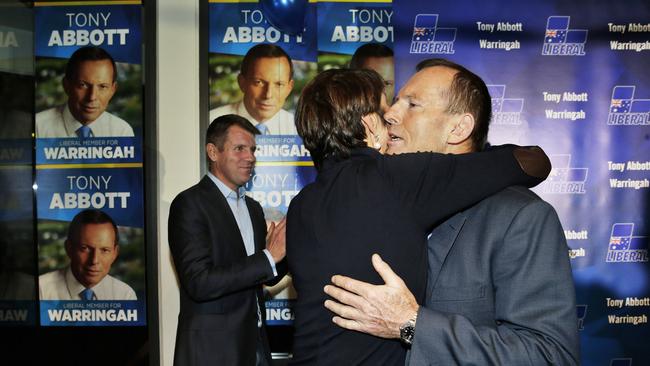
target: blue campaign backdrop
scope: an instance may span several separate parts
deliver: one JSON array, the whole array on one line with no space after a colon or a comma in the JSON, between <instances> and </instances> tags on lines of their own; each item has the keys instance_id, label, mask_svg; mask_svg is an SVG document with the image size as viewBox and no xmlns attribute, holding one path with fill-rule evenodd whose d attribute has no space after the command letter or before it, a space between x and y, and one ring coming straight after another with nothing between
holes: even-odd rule
<instances>
[{"instance_id":1,"label":"blue campaign backdrop","mask_svg":"<svg viewBox=\"0 0 650 366\"><path fill-rule=\"evenodd\" d=\"M75 164L111 164L134 163L142 163L142 157L141 138L137 137L105 137L75 138L38 138L36 141L36 165L42 165Z\"/></svg>"},{"instance_id":2,"label":"blue campaign backdrop","mask_svg":"<svg viewBox=\"0 0 650 366\"><path fill-rule=\"evenodd\" d=\"M115 61L140 65L142 56L141 13L141 5L93 5L89 3L84 5L72 6L45 6L37 7L35 13L35 32L36 36L34 46L35 56L40 57L67 58L77 49L83 46L93 45L101 47L111 54Z\"/></svg>"},{"instance_id":3,"label":"blue campaign backdrop","mask_svg":"<svg viewBox=\"0 0 650 366\"><path fill-rule=\"evenodd\" d=\"M386 2L354 2L318 1L318 53L332 53L352 55L359 46L368 43L377 43L392 47L394 36L392 21L393 12L391 4Z\"/></svg>"},{"instance_id":4,"label":"blue campaign backdrop","mask_svg":"<svg viewBox=\"0 0 650 366\"><path fill-rule=\"evenodd\" d=\"M61 260L62 253L55 236L60 235L77 213L88 208L100 209L110 216L132 242L144 245L144 190L141 125L135 125L136 137L46 138L36 139L34 153L36 169L34 186L38 224L39 255L52 263ZM52 78L60 78L48 68L52 58L67 59L78 49L85 46L97 46L105 49L124 70L135 75L135 79L121 85L129 97L113 99L113 103L128 103L128 108L137 119L142 108L137 105L143 102L138 75L142 61L142 5L138 3L80 2L68 3L37 3L34 12L34 52L38 70L42 70ZM87 302L77 301L40 301L40 324L58 326L141 326L146 324L146 301L142 296L136 301ZM134 268L125 267L120 270L122 276L127 277L138 293L145 287L144 271L139 268L145 260L143 249L135 246L124 246L123 253ZM37 83L36 89L37 95L52 93L51 98L58 97L51 87L55 84L45 82ZM49 267L40 263L42 271Z\"/></svg>"},{"instance_id":5,"label":"blue campaign backdrop","mask_svg":"<svg viewBox=\"0 0 650 366\"><path fill-rule=\"evenodd\" d=\"M89 208L100 209L110 216L118 226L124 226L140 228L144 228L143 201L143 177L141 168L71 168L57 169L38 169L36 173L37 195L36 193L37 215L39 219L63 221L71 221L76 214L85 209Z\"/></svg>"},{"instance_id":6,"label":"blue campaign backdrop","mask_svg":"<svg viewBox=\"0 0 650 366\"><path fill-rule=\"evenodd\" d=\"M542 146L552 159L553 169L550 178L534 190L555 208L563 225L568 244L567 254L571 259L578 303L576 310L581 339L581 362L586 365L617 365L650 364L650 355L642 341L650 336L647 318L650 311L650 265L648 261L648 200L650 161L650 74L647 69L650 46L650 3L642 0L630 0L621 5L610 2L512 1L482 2L468 0L440 3L406 0L391 3L379 0L351 2L326 1L310 3L303 37L300 42L293 36L278 35L265 20L258 3L211 2L210 7L210 52L243 55L254 44L268 42L280 43L294 59L314 61L318 53L350 55L363 43L382 43L394 47L396 91L414 74L416 64L426 58L443 57L462 64L482 77L488 85L492 100L493 115L489 138L492 144L511 143ZM284 215L289 198L315 177L314 167L304 165L310 158L297 149L301 142L276 138L259 139L257 176L248 185L249 193L262 201L268 213ZM277 298L268 303L270 325L291 325L291 299Z\"/></svg>"},{"instance_id":7,"label":"blue campaign backdrop","mask_svg":"<svg viewBox=\"0 0 650 366\"><path fill-rule=\"evenodd\" d=\"M648 252L648 217L650 105L650 74L647 69L650 52L650 4L646 1L626 1L623 5L611 2L511 1L487 2L460 0L446 3L403 1L393 3L395 33L396 83L399 87L413 74L416 64L423 59L441 57L460 63L481 76L489 86L494 114L491 126L490 143L539 144L552 158L553 170L549 179L534 190L557 210L566 233L576 286L583 365L650 364L650 354L644 344L650 333L647 317L650 312L650 294ZM613 305L613 299L623 300L622 306Z\"/></svg>"},{"instance_id":8,"label":"blue campaign backdrop","mask_svg":"<svg viewBox=\"0 0 650 366\"><path fill-rule=\"evenodd\" d=\"M129 301L108 301L104 300L84 301L74 301L42 300L40 303L40 311L41 325L50 326L141 326L146 324L146 308L144 301L137 301L133 300Z\"/></svg>"},{"instance_id":9,"label":"blue campaign backdrop","mask_svg":"<svg viewBox=\"0 0 650 366\"><path fill-rule=\"evenodd\" d=\"M209 52L243 56L253 46L260 43L272 43L282 47L293 60L316 62L316 4L310 2L307 7L305 17L305 31L298 34L289 34L281 32L272 26L265 17L260 4L256 2L235 2L226 1L222 2L211 2L209 9Z\"/></svg>"}]
</instances>

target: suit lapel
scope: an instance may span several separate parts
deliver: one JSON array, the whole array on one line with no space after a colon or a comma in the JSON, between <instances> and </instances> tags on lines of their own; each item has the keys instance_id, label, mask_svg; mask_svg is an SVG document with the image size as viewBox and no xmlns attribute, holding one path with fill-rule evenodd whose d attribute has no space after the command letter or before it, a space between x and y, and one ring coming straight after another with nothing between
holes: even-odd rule
<instances>
[{"instance_id":1,"label":"suit lapel","mask_svg":"<svg viewBox=\"0 0 650 366\"><path fill-rule=\"evenodd\" d=\"M241 256L245 256L247 255L243 240L233 213L225 198L219 189L210 178L206 174L200 183L201 187L206 190L207 201L206 201L209 207L208 212L216 211L214 218L210 218L213 224L219 217L223 222L223 227L219 227L219 232L223 232L227 236L223 242L228 243L233 243L232 249Z\"/></svg>"},{"instance_id":2,"label":"suit lapel","mask_svg":"<svg viewBox=\"0 0 650 366\"><path fill-rule=\"evenodd\" d=\"M427 285L427 297L428 299L436 285L438 277L446 259L462 228L467 218L462 212L454 216L443 223L433 231L428 241L428 251L429 273Z\"/></svg>"}]
</instances>

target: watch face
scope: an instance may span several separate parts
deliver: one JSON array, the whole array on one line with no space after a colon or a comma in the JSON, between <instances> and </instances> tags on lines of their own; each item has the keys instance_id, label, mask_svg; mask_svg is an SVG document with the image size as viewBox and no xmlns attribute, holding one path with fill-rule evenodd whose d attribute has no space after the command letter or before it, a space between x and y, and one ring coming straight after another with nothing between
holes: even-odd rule
<instances>
[{"instance_id":1,"label":"watch face","mask_svg":"<svg viewBox=\"0 0 650 366\"><path fill-rule=\"evenodd\" d=\"M408 322L401 327L400 328L400 337L403 342L409 345L411 344L414 336L414 332L415 330L413 322Z\"/></svg>"}]
</instances>

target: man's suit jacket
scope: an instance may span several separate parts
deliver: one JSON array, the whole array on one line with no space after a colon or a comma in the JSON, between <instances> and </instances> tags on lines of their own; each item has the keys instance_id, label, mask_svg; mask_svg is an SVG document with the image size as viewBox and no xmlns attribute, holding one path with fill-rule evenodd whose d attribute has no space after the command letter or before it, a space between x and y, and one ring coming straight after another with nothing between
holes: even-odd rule
<instances>
[{"instance_id":1,"label":"man's suit jacket","mask_svg":"<svg viewBox=\"0 0 650 366\"><path fill-rule=\"evenodd\" d=\"M234 216L223 194L206 175L198 184L180 193L171 204L169 220L169 242L180 284L180 310L174 361L175 365L255 365L258 339L262 342L270 365L270 354L264 328L258 329L257 300L263 317L265 313L261 285L273 279L273 271L265 252L266 225L261 205L247 196L246 201L253 226L256 252L248 257Z\"/></svg>"},{"instance_id":2,"label":"man's suit jacket","mask_svg":"<svg viewBox=\"0 0 650 366\"><path fill-rule=\"evenodd\" d=\"M554 209L531 191L522 187L510 187L488 198L471 208L452 217L433 231L428 243L429 268L425 307L421 307L418 314L414 341L409 356L409 365L575 365L579 363L579 344L574 287L564 233Z\"/></svg>"},{"instance_id":3,"label":"man's suit jacket","mask_svg":"<svg viewBox=\"0 0 650 366\"><path fill-rule=\"evenodd\" d=\"M454 155L428 154L407 154L384 156L369 148L353 149L350 157L344 160L326 159L320 168L316 181L306 187L292 200L287 217L287 259L298 296L295 307L295 327L292 364L317 365L403 365L407 353L398 340L388 340L341 328L332 323L332 314L322 305L326 298L323 289L334 274L342 274L365 282L383 283L370 262L371 255L378 252L404 280L419 301L424 301L427 265L425 237L433 225L453 213L497 192L515 181L532 183L538 181L524 175L513 157L511 149L495 150L489 153Z\"/></svg>"}]
</instances>

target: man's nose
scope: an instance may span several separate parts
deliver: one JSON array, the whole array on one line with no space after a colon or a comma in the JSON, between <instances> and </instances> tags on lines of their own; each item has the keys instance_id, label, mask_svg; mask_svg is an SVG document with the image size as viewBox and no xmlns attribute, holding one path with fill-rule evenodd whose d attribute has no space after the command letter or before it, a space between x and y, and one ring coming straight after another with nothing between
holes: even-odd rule
<instances>
[{"instance_id":1,"label":"man's nose","mask_svg":"<svg viewBox=\"0 0 650 366\"><path fill-rule=\"evenodd\" d=\"M93 101L97 99L98 92L98 88L96 86L92 86L88 89L86 97L88 99L86 100Z\"/></svg>"},{"instance_id":2,"label":"man's nose","mask_svg":"<svg viewBox=\"0 0 650 366\"><path fill-rule=\"evenodd\" d=\"M248 161L254 163L256 160L255 153L252 151L247 150L247 152L244 158Z\"/></svg>"},{"instance_id":3,"label":"man's nose","mask_svg":"<svg viewBox=\"0 0 650 366\"><path fill-rule=\"evenodd\" d=\"M401 123L400 115L399 110L399 106L395 102L387 111L384 115L384 118L386 122L390 125L396 125Z\"/></svg>"},{"instance_id":4,"label":"man's nose","mask_svg":"<svg viewBox=\"0 0 650 366\"><path fill-rule=\"evenodd\" d=\"M270 85L272 84L267 84L265 87L265 89L263 91L265 99L269 99L273 97L274 93L274 86Z\"/></svg>"},{"instance_id":5,"label":"man's nose","mask_svg":"<svg viewBox=\"0 0 650 366\"><path fill-rule=\"evenodd\" d=\"M91 264L95 264L99 262L99 251L95 250L92 250L90 253L90 257L89 259Z\"/></svg>"}]
</instances>

